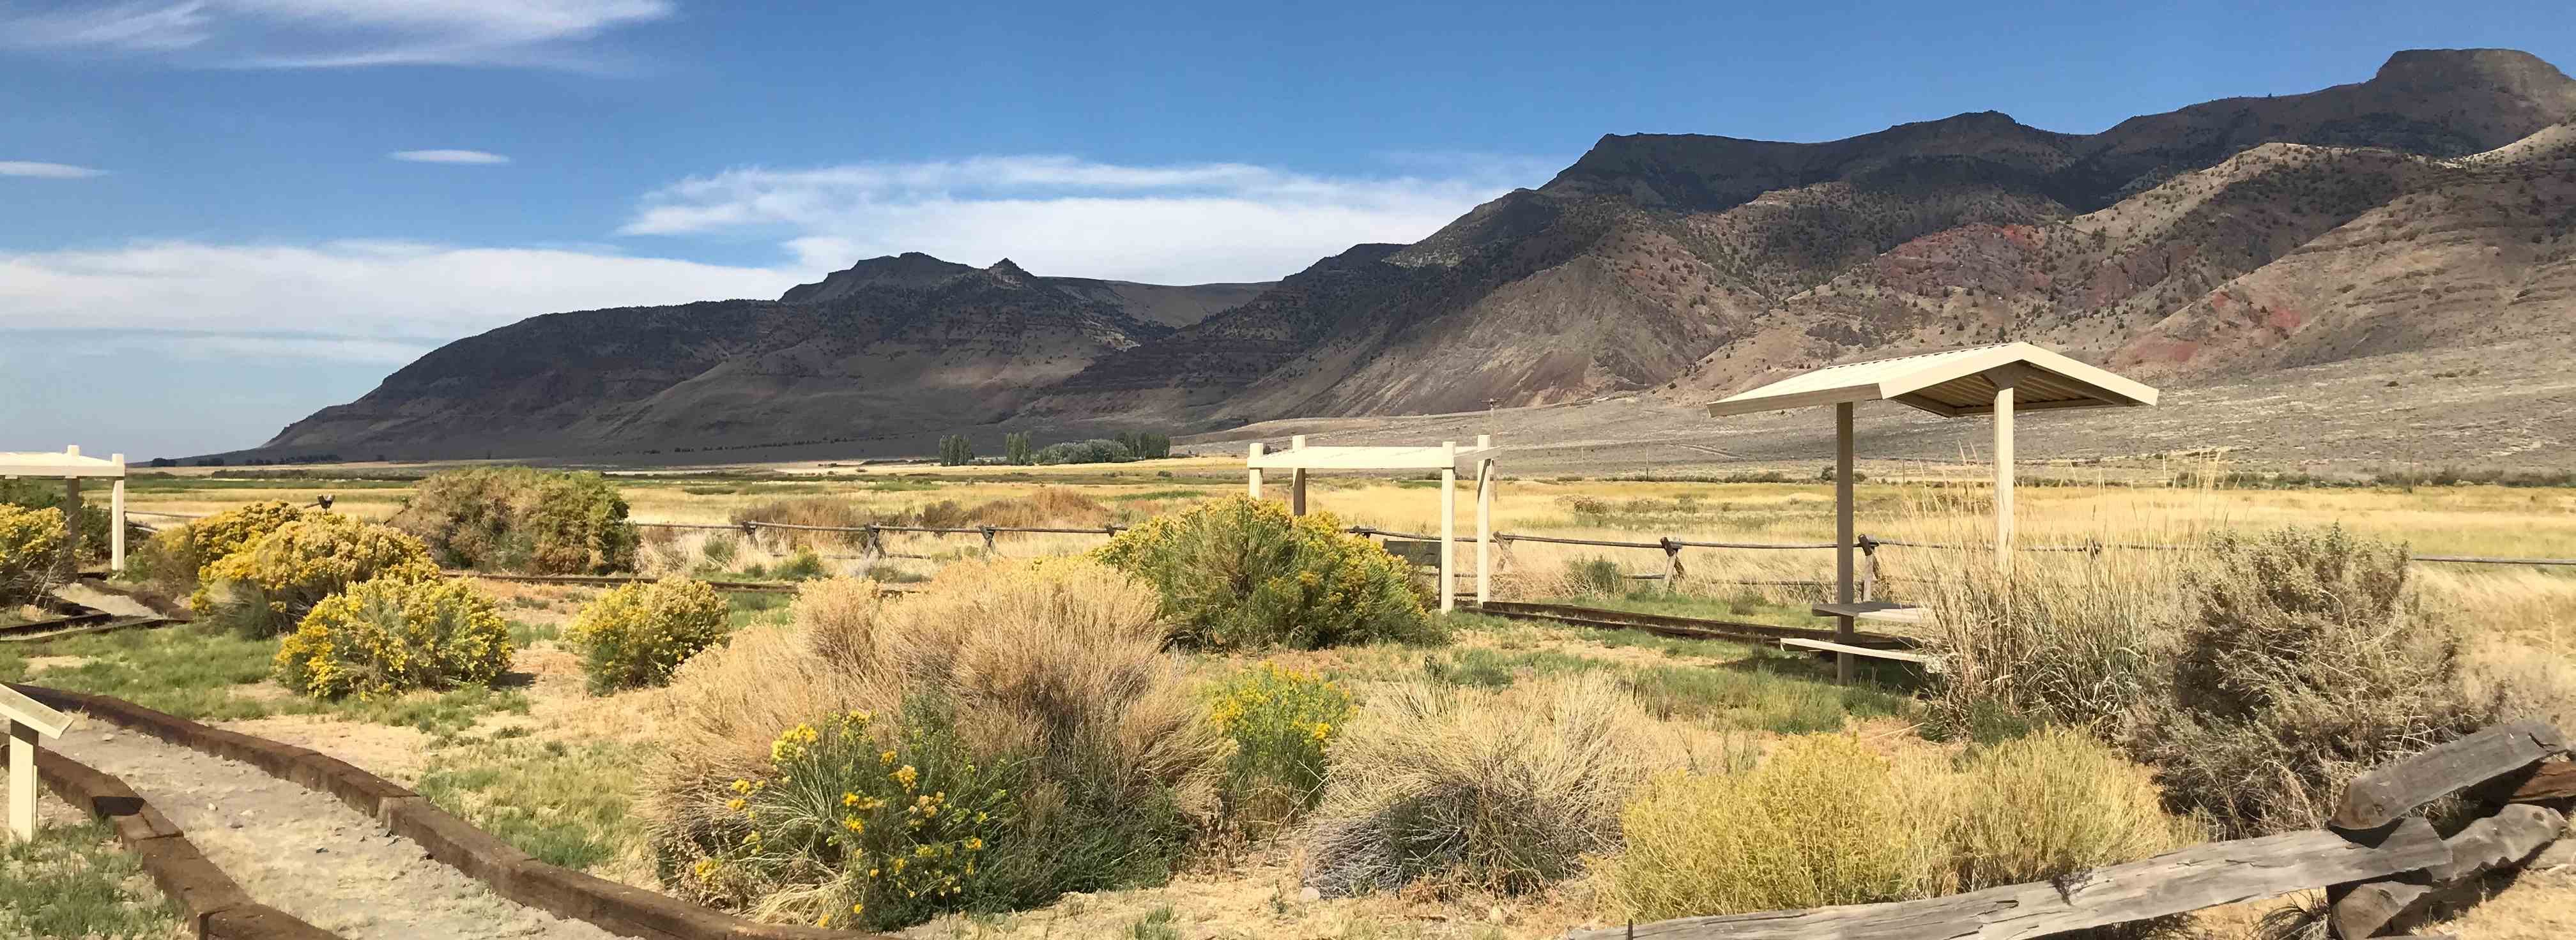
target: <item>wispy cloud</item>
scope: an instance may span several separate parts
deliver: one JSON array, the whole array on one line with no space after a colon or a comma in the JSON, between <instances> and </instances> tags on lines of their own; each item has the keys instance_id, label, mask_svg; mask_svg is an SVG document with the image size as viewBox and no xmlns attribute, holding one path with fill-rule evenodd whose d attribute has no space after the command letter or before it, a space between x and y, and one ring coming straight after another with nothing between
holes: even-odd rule
<instances>
[{"instance_id":1,"label":"wispy cloud","mask_svg":"<svg viewBox=\"0 0 2576 940\"><path fill-rule=\"evenodd\" d=\"M907 163L866 163L802 169L741 168L683 180L648 194L621 234L676 235L718 232L774 232L802 267L840 267L859 257L914 250L977 265L1007 256L1038 272L1170 282L1270 279L1284 275L1356 243L1416 241L1481 202L1536 180L1513 175L1519 164L1497 160L1413 161L1407 174L1377 177L1316 175L1242 163L1125 166L1051 154Z\"/></svg>"},{"instance_id":2,"label":"wispy cloud","mask_svg":"<svg viewBox=\"0 0 2576 940\"><path fill-rule=\"evenodd\" d=\"M503 155L481 151L458 149L403 150L389 154L390 158L398 161L453 164L504 164L510 162L510 158Z\"/></svg>"},{"instance_id":3,"label":"wispy cloud","mask_svg":"<svg viewBox=\"0 0 2576 940\"><path fill-rule=\"evenodd\" d=\"M263 334L362 340L453 339L547 312L743 297L771 297L819 271L732 267L669 259L538 248L476 248L403 242L342 241L306 246L226 245L166 240L100 250L0 254L0 329L91 328L185 330L242 335Z\"/></svg>"},{"instance_id":4,"label":"wispy cloud","mask_svg":"<svg viewBox=\"0 0 2576 940\"><path fill-rule=\"evenodd\" d=\"M63 179L87 178L105 175L106 171L92 168L59 163L24 161L0 161L0 176Z\"/></svg>"},{"instance_id":5,"label":"wispy cloud","mask_svg":"<svg viewBox=\"0 0 2576 940\"><path fill-rule=\"evenodd\" d=\"M305 68L386 65L477 65L595 68L601 60L583 44L609 30L668 18L676 9L669 0L135 0L108 5L58 4L15 16L0 10L0 45L31 49L161 55L184 63L216 66Z\"/></svg>"}]
</instances>

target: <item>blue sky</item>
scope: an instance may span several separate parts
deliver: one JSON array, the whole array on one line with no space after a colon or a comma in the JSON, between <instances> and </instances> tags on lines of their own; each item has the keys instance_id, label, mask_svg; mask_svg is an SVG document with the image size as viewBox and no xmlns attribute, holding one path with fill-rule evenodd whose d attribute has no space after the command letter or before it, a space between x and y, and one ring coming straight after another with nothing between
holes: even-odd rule
<instances>
[{"instance_id":1,"label":"blue sky","mask_svg":"<svg viewBox=\"0 0 2576 940\"><path fill-rule=\"evenodd\" d=\"M2475 13L2411 3L2132 4L1121 4L1046 6L613 0L121 0L77 4L0 0L0 402L0 450L61 445L147 456L248 447L316 407L348 400L434 344L552 310L770 294L861 257L914 249L977 265L1008 256L1035 271L1173 282L1275 278L1357 241L1410 241L1509 187L1538 185L1604 133L1651 131L1820 141L1965 111L2002 110L2035 127L2082 132L2214 97L2296 92L2367 78L2393 49L2509 45L2576 67L2576 29L2562 2L2487 4Z\"/></svg>"}]
</instances>

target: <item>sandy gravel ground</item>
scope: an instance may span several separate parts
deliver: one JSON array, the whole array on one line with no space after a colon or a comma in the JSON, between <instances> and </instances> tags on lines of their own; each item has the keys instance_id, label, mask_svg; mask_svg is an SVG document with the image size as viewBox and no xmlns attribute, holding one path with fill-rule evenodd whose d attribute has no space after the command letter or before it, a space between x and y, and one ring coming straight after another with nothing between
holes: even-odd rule
<instances>
[{"instance_id":1,"label":"sandy gravel ground","mask_svg":"<svg viewBox=\"0 0 2576 940\"><path fill-rule=\"evenodd\" d=\"M352 940L534 938L589 940L614 936L587 923L566 920L505 900L453 869L427 858L417 843L388 834L373 821L332 798L252 768L88 720L64 735L57 745L64 755L120 778L179 825L199 848L257 899Z\"/></svg>"}]
</instances>

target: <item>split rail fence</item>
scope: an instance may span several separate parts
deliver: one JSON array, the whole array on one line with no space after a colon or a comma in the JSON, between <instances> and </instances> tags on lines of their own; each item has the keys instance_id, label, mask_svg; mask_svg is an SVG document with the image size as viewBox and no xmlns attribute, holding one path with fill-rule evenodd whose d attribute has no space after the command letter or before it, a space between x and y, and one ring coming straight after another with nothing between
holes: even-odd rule
<instances>
[{"instance_id":1,"label":"split rail fence","mask_svg":"<svg viewBox=\"0 0 2576 940\"><path fill-rule=\"evenodd\" d=\"M2477 903L2487 875L2576 862L2576 836L2566 835L2566 811L2576 799L2576 770L2563 733L2545 722L2528 721L2496 726L2369 770L2350 781L2327 828L2204 844L2139 861L2035 882L1921 900L1688 918L1573 932L1570 940L1820 940L1868 937L1884 940L2013 940L2123 924L2320 888L2326 889L2325 925L2341 940L2403 935L2442 911ZM2446 839L2414 810L2455 792L2484 814Z\"/></svg>"},{"instance_id":2,"label":"split rail fence","mask_svg":"<svg viewBox=\"0 0 2576 940\"><path fill-rule=\"evenodd\" d=\"M987 551L998 551L998 537L1007 534L1081 534L1111 537L1130 526L1117 524L1089 527L964 526L950 527L889 525L821 526L769 522L699 523L629 521L636 527L735 532L753 538L762 530L859 535L859 555L826 556L841 560L872 562L887 558L926 558L892 552L886 545L886 534L979 537ZM1510 565L1512 544L1518 542L1659 551L1665 556L1661 571L1628 574L1628 578L1678 583L1686 573L1682 552L1692 549L1721 551L1832 550L1838 547L1833 541L1786 543L1705 541L1663 537L1648 541L1582 538L1499 532L1493 534L1504 568ZM1861 600L1873 600L1876 584L1895 580L1879 576L1878 551L1888 547L1931 550L1987 550L1992 546L1876 538L1865 534L1855 537L1854 546L1861 554L1859 575ZM2017 551L2043 553L2083 553L2096 556L2111 550L2187 551L2199 548L2188 544L2094 542L2057 545L2015 545ZM2576 568L2576 558L2531 558L2448 555L2414 555L2414 563L2474 564ZM1356 526L1343 531L1373 538L1436 540L1438 535ZM1753 586L1829 586L1823 581L1713 580L1709 582ZM129 510L128 514L183 519L204 518L198 515ZM1478 542L1472 535L1455 538L1462 543Z\"/></svg>"}]
</instances>

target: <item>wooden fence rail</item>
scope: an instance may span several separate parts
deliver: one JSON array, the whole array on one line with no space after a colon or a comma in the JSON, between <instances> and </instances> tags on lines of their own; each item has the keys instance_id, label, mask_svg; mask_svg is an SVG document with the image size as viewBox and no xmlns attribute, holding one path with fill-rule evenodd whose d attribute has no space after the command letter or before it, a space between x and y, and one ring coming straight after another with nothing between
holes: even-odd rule
<instances>
[{"instance_id":1,"label":"wooden fence rail","mask_svg":"<svg viewBox=\"0 0 2576 940\"><path fill-rule=\"evenodd\" d=\"M2561 777L2572 777L2565 736L2547 723L2527 721L2496 726L2367 771L2351 781L2328 828L2208 844L2054 879L1922 900L1686 918L1572 932L1573 940L1967 940L2013 940L2176 915L2216 905L2265 899L2300 890L2328 889L2328 928L2341 940L2359 940L2417 928L2439 903L2475 903L2477 879L2489 872L2523 865L2570 841L2561 805L2576 793ZM2421 818L2403 815L2427 803L2462 790L2488 813L2446 840Z\"/></svg>"},{"instance_id":2,"label":"wooden fence rail","mask_svg":"<svg viewBox=\"0 0 2576 940\"><path fill-rule=\"evenodd\" d=\"M628 524L640 527L741 532L749 535L760 529L861 534L869 541L886 532L939 535L975 535L991 540L996 534L1090 534L1113 536L1130 526L1111 524L1095 527L1036 527L1002 526L940 527L888 525L826 526L750 521L717 524L630 520ZM1838 546L1833 542L1773 543L1703 541L1664 537L1651 541L1582 538L1495 532L1492 539L1500 545L1521 542L1662 551L1673 557L1679 549L1742 550L1831 550ZM2110 550L2192 551L2202 546L2187 544L2105 542L2055 545L2015 545L2016 551L2097 554ZM2576 567L2576 558L2535 558L2452 555L2412 555L2410 562ZM1962 543L1939 543L1877 538L1864 534L1854 539L1854 546L1873 556L1880 547L1892 547L1937 550L1988 550L1991 546ZM1431 540L1438 536L1355 525L1343 531L1368 536ZM204 519L204 514L186 514L128 509L128 514L180 519ZM1476 543L1474 536L1460 536L1454 542Z\"/></svg>"}]
</instances>

